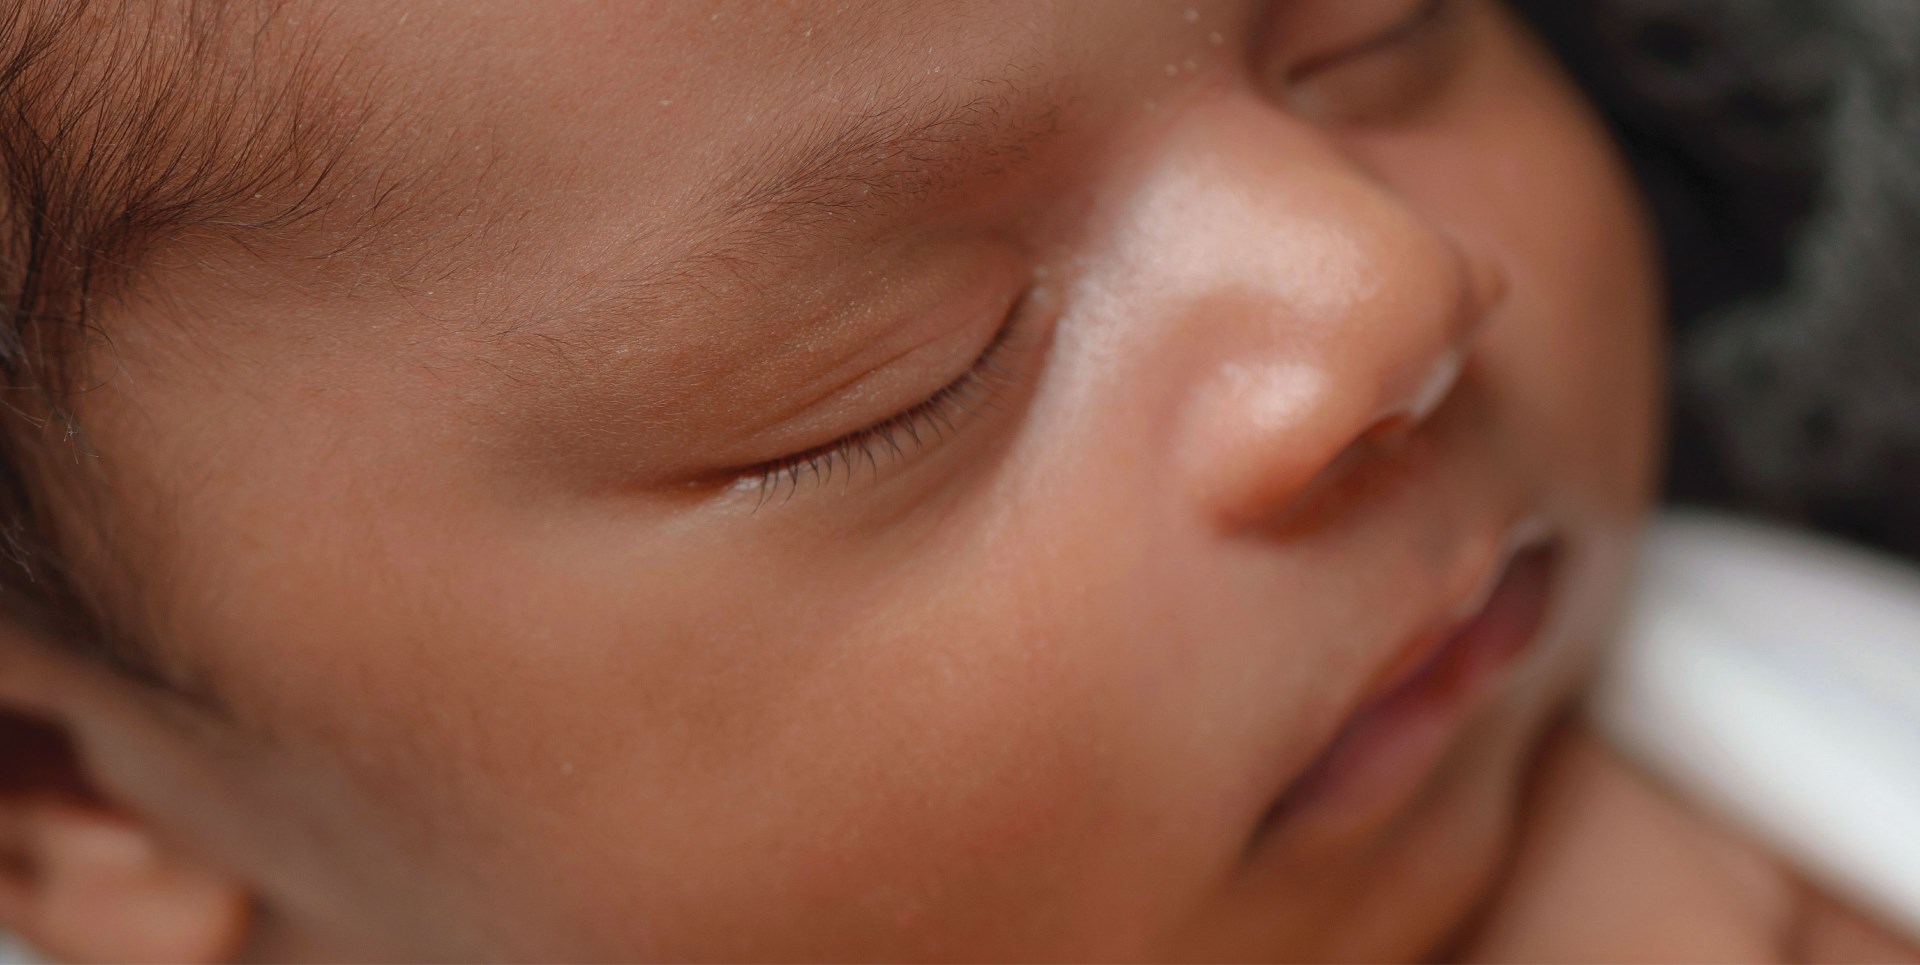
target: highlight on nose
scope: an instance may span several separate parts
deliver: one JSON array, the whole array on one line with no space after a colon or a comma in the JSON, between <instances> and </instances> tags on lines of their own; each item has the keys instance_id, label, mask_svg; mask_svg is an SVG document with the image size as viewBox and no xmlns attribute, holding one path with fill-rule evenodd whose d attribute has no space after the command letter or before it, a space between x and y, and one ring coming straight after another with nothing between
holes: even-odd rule
<instances>
[{"instance_id":1,"label":"highlight on nose","mask_svg":"<svg viewBox=\"0 0 1920 965\"><path fill-rule=\"evenodd\" d=\"M1369 404L1380 399L1376 393L1337 384L1340 373L1304 362L1232 363L1225 367L1199 412L1206 414L1190 426L1190 445L1204 450L1206 490L1200 498L1230 526L1249 525L1271 526L1344 479L1392 456L1404 442L1417 434L1457 390L1470 353L1466 344L1454 344L1433 355L1423 371L1385 405Z\"/></svg>"},{"instance_id":2,"label":"highlight on nose","mask_svg":"<svg viewBox=\"0 0 1920 965\"><path fill-rule=\"evenodd\" d=\"M1340 480L1382 466L1402 442L1416 435L1456 392L1468 366L1476 336L1501 293L1501 283L1452 243L1397 206L1385 206L1390 217L1349 229L1379 279L1373 296L1348 305L1333 318L1299 318L1284 299L1255 299L1209 319L1220 345L1212 372L1200 374L1184 444L1207 511L1229 527L1266 524L1291 512L1296 503Z\"/></svg>"}]
</instances>

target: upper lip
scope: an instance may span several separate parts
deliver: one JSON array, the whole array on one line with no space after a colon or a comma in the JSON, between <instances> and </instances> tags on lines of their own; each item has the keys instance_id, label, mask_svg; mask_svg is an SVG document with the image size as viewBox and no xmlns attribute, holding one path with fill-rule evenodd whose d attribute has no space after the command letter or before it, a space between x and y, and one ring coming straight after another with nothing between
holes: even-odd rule
<instances>
[{"instance_id":1,"label":"upper lip","mask_svg":"<svg viewBox=\"0 0 1920 965\"><path fill-rule=\"evenodd\" d=\"M1322 721L1305 757L1296 761L1269 802L1282 800L1333 747L1351 723L1414 678L1488 602L1516 553L1544 542L1552 535L1548 523L1538 516L1521 516L1491 530L1497 537L1480 540L1482 547L1467 552L1468 563L1457 566L1443 584L1444 590L1436 595L1438 602L1416 611L1422 614L1409 631L1394 637L1402 643L1373 664L1373 671L1351 687L1340 702L1339 711Z\"/></svg>"},{"instance_id":2,"label":"upper lip","mask_svg":"<svg viewBox=\"0 0 1920 965\"><path fill-rule=\"evenodd\" d=\"M1550 536L1549 526L1539 517L1527 517L1507 527L1494 555L1477 563L1478 576L1466 593L1455 596L1451 605L1441 609L1437 618L1431 618L1394 654L1384 662L1352 701L1343 720L1395 691L1453 639L1464 625L1485 607L1515 556L1523 550L1544 543Z\"/></svg>"}]
</instances>

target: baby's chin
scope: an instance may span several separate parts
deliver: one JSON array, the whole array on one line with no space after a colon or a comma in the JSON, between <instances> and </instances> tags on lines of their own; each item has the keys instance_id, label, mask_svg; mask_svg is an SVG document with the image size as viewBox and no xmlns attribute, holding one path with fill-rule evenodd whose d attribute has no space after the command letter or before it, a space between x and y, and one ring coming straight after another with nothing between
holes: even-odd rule
<instances>
[{"instance_id":1,"label":"baby's chin","mask_svg":"<svg viewBox=\"0 0 1920 965\"><path fill-rule=\"evenodd\" d=\"M1535 763L1558 729L1568 724L1577 693L1579 660L1571 656L1508 703L1470 724L1450 757L1422 789L1419 798L1376 838L1346 852L1341 870L1328 876L1346 880L1345 892L1358 914L1341 916L1339 925L1313 935L1308 957L1325 960L1407 961L1440 959L1473 928L1480 911L1491 901L1518 842ZM1296 944L1283 953L1297 958L1303 950Z\"/></svg>"},{"instance_id":2,"label":"baby's chin","mask_svg":"<svg viewBox=\"0 0 1920 965\"><path fill-rule=\"evenodd\" d=\"M1478 913L1492 898L1518 842L1539 762L1560 730L1575 725L1579 699L1596 648L1585 640L1554 652L1462 732L1460 742L1412 808L1374 846L1353 852L1357 876L1371 883L1364 891L1378 895L1379 913L1399 920L1382 922L1378 934L1397 936L1392 948L1373 949L1364 929L1330 936L1328 957L1382 960L1435 960L1472 928ZM1386 897L1390 891L1404 894L1399 902Z\"/></svg>"}]
</instances>

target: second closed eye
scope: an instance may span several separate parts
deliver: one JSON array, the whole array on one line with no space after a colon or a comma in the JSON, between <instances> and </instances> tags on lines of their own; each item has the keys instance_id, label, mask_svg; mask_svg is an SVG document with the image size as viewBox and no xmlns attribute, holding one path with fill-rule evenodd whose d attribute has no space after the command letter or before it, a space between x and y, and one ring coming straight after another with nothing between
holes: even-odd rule
<instances>
[{"instance_id":1,"label":"second closed eye","mask_svg":"<svg viewBox=\"0 0 1920 965\"><path fill-rule=\"evenodd\" d=\"M1441 16L1450 0L1403 0L1374 15L1374 20L1355 30L1353 36L1340 39L1287 65L1285 72L1288 82L1299 83L1327 70L1387 48L1416 36ZM1353 4L1357 9L1365 4Z\"/></svg>"},{"instance_id":2,"label":"second closed eye","mask_svg":"<svg viewBox=\"0 0 1920 965\"><path fill-rule=\"evenodd\" d=\"M1270 45L1257 57L1260 74L1293 112L1312 121L1344 125L1373 125L1407 117L1440 95L1458 63L1456 40L1475 15L1470 2L1458 0L1300 0L1278 6L1266 34Z\"/></svg>"}]
</instances>

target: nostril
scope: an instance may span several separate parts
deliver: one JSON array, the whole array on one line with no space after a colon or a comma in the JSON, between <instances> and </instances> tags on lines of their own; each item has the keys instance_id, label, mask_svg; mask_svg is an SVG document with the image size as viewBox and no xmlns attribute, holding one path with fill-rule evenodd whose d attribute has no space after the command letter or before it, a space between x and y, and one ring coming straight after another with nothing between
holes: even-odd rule
<instances>
[{"instance_id":1,"label":"nostril","mask_svg":"<svg viewBox=\"0 0 1920 965\"><path fill-rule=\"evenodd\" d=\"M1353 448L1363 450L1390 447L1410 436L1420 420L1405 413L1398 413L1381 419L1368 428L1356 441Z\"/></svg>"},{"instance_id":2,"label":"nostril","mask_svg":"<svg viewBox=\"0 0 1920 965\"><path fill-rule=\"evenodd\" d=\"M1326 464L1305 485L1298 488L1285 503L1268 512L1261 521L1261 530L1269 534L1297 537L1350 516L1358 506L1372 502L1390 490L1410 472L1408 460L1414 453L1419 423L1401 414L1375 424Z\"/></svg>"},{"instance_id":3,"label":"nostril","mask_svg":"<svg viewBox=\"0 0 1920 965\"><path fill-rule=\"evenodd\" d=\"M1355 438L1354 447L1360 449L1375 449L1390 448L1410 436L1438 410L1453 393L1459 382L1466 363L1467 353L1463 347L1447 351L1433 361L1409 391L1400 396L1399 400L1371 423Z\"/></svg>"},{"instance_id":4,"label":"nostril","mask_svg":"<svg viewBox=\"0 0 1920 965\"><path fill-rule=\"evenodd\" d=\"M1420 464L1432 457L1429 428L1436 416L1456 396L1467 367L1468 354L1463 349L1438 361L1418 389L1368 425L1303 485L1298 487L1278 512L1270 512L1263 527L1264 531L1295 536L1345 517L1360 506L1394 489L1418 472Z\"/></svg>"},{"instance_id":5,"label":"nostril","mask_svg":"<svg viewBox=\"0 0 1920 965\"><path fill-rule=\"evenodd\" d=\"M1194 423L1188 442L1203 473L1205 500L1228 528L1291 529L1313 520L1327 520L1400 473L1428 424L1458 395L1469 366L1469 347L1460 344L1430 355L1418 369L1407 369L1367 390L1357 377L1342 387L1325 370L1297 365L1231 366L1197 411L1210 414Z\"/></svg>"}]
</instances>

